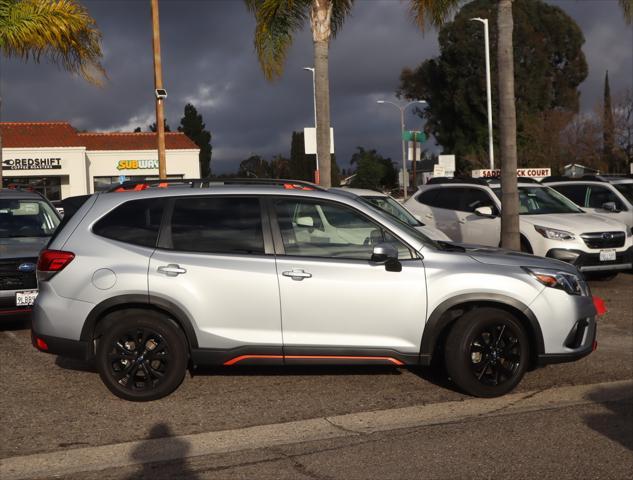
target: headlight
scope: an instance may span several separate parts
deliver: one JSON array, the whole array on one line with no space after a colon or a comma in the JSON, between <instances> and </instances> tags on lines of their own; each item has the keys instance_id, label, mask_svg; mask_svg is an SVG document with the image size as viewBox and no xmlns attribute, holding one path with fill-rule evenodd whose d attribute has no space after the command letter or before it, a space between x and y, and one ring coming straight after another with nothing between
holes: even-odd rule
<instances>
[{"instance_id":1,"label":"headlight","mask_svg":"<svg viewBox=\"0 0 633 480\"><path fill-rule=\"evenodd\" d=\"M583 278L578 275L571 273L563 272L556 270L531 268L527 267L523 267L526 271L542 284L548 287L559 289L564 291L571 295L588 296L590 295L590 290L588 285Z\"/></svg>"},{"instance_id":2,"label":"headlight","mask_svg":"<svg viewBox=\"0 0 633 480\"><path fill-rule=\"evenodd\" d=\"M575 238L574 234L570 232L561 230L553 229L554 228L544 227L535 225L534 227L536 231L546 238L554 240L574 240Z\"/></svg>"}]
</instances>

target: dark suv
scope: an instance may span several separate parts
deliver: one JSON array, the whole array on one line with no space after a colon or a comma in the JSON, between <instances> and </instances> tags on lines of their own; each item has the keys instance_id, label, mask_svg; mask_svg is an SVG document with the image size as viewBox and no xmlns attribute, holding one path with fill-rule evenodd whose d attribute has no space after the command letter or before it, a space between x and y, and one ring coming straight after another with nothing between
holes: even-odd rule
<instances>
[{"instance_id":1,"label":"dark suv","mask_svg":"<svg viewBox=\"0 0 633 480\"><path fill-rule=\"evenodd\" d=\"M37 295L36 266L39 253L45 246L60 222L60 218L55 208L41 195L37 193L18 189L0 189L0 320L10 315L17 315L29 313Z\"/></svg>"}]
</instances>

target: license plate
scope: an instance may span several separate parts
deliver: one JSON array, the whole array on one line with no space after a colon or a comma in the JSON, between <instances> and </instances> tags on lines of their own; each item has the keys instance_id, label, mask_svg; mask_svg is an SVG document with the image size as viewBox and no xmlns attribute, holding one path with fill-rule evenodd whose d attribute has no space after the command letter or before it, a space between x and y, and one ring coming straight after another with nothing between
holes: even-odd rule
<instances>
[{"instance_id":1,"label":"license plate","mask_svg":"<svg viewBox=\"0 0 633 480\"><path fill-rule=\"evenodd\" d=\"M610 250L601 250L599 254L599 259L601 262L604 261L615 261L616 259L616 251L612 249Z\"/></svg>"},{"instance_id":2,"label":"license plate","mask_svg":"<svg viewBox=\"0 0 633 480\"><path fill-rule=\"evenodd\" d=\"M38 294L38 290L32 290L28 291L16 292L16 306L19 307L28 306L32 306Z\"/></svg>"}]
</instances>

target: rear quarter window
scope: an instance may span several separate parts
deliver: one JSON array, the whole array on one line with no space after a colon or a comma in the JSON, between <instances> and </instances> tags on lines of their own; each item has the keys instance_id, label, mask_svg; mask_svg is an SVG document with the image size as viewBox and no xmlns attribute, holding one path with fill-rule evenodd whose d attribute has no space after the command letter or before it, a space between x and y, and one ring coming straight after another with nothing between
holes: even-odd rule
<instances>
[{"instance_id":1,"label":"rear quarter window","mask_svg":"<svg viewBox=\"0 0 633 480\"><path fill-rule=\"evenodd\" d=\"M153 198L125 202L107 214L96 223L91 231L97 235L126 243L148 247L156 247L165 201L166 200Z\"/></svg>"}]
</instances>

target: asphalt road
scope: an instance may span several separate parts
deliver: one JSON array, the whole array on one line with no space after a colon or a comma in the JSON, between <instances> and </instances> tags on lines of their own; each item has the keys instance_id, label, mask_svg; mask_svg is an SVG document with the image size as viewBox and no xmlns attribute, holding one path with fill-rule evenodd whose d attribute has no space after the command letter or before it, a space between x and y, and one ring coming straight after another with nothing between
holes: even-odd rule
<instances>
[{"instance_id":1,"label":"asphalt road","mask_svg":"<svg viewBox=\"0 0 633 480\"><path fill-rule=\"evenodd\" d=\"M559 391L569 386L601 384L633 379L633 275L623 274L608 282L592 282L593 293L604 298L609 311L599 321L598 351L576 363L550 366L528 373L515 392L528 398L539 392L549 392L553 399L538 409L482 417L478 414L438 424L410 426L405 422L387 430L354 437L310 439L309 435L287 444L259 447L256 443L243 450L220 453L183 454L183 459L161 463L160 459L98 472L83 472L62 478L139 478L150 473L156 478L264 478L463 478L518 477L573 478L592 476L624 478L633 474L633 429L630 388L614 382L613 386L628 393L613 401L607 396L570 405L556 400ZM20 323L0 325L0 458L8 462L36 454L72 455L95 448L162 437L178 438L228 430L245 435L250 427L275 425L377 411L398 412L407 407L442 408L459 403L482 405L481 400L462 395L427 371L417 372L392 368L276 368L212 370L187 379L173 395L156 402L137 404L117 399L108 392L89 364L61 359L35 351L30 344L28 329Z\"/></svg>"}]
</instances>

